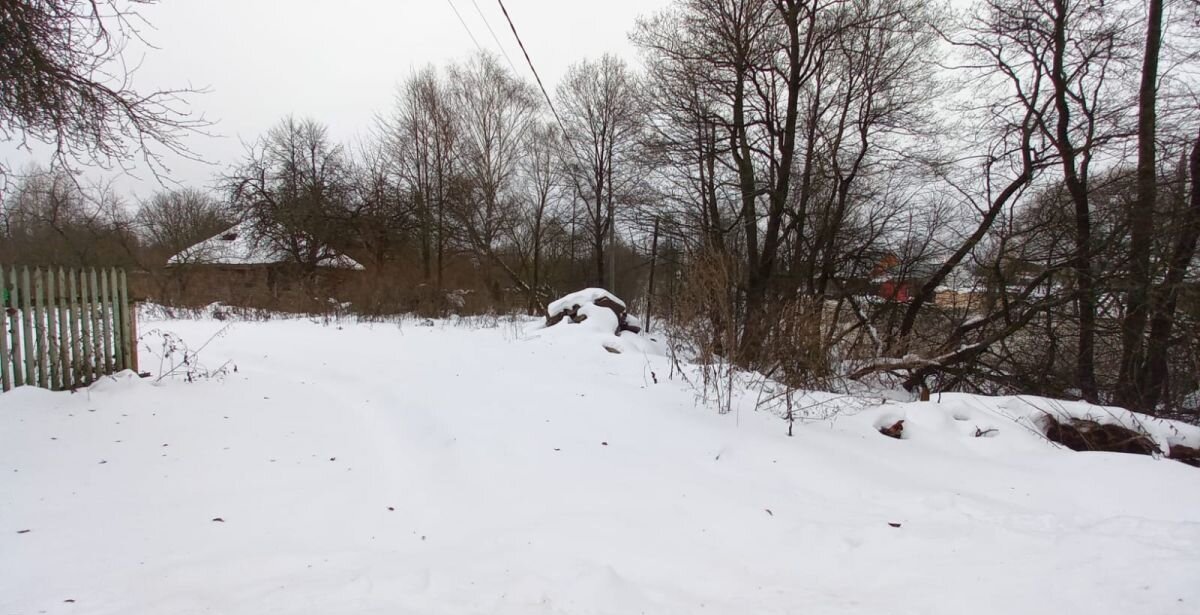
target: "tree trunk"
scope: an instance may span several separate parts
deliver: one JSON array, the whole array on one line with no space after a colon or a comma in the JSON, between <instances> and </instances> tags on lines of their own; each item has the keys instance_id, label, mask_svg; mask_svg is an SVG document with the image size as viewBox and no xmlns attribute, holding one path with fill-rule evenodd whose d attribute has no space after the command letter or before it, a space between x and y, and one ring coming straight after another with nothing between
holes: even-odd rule
<instances>
[{"instance_id":1,"label":"tree trunk","mask_svg":"<svg viewBox=\"0 0 1200 615\"><path fill-rule=\"evenodd\" d=\"M543 201L536 216L535 221L532 251L532 276L531 295L534 305L529 306L531 310L538 310L540 306L541 301L538 295L540 286L541 247L543 216L545 206Z\"/></svg>"},{"instance_id":2,"label":"tree trunk","mask_svg":"<svg viewBox=\"0 0 1200 615\"><path fill-rule=\"evenodd\" d=\"M746 286L743 318L742 337L738 350L737 362L744 367L753 367L761 359L766 333L766 311L767 295L765 281L753 274L750 283Z\"/></svg>"},{"instance_id":3,"label":"tree trunk","mask_svg":"<svg viewBox=\"0 0 1200 615\"><path fill-rule=\"evenodd\" d=\"M596 210L596 214L595 218L596 228L593 234L593 256L596 269L596 287L601 288L605 288L606 280L605 255L604 251L605 235L605 228L602 222L603 220L602 210L603 206L600 200L599 194L597 194Z\"/></svg>"},{"instance_id":4,"label":"tree trunk","mask_svg":"<svg viewBox=\"0 0 1200 615\"><path fill-rule=\"evenodd\" d=\"M431 280L432 276L432 222L429 215L427 201L422 194L418 193L417 197L417 209L421 219L420 232L420 254L422 265L422 279L427 282Z\"/></svg>"},{"instance_id":5,"label":"tree trunk","mask_svg":"<svg viewBox=\"0 0 1200 615\"><path fill-rule=\"evenodd\" d=\"M1189 167L1191 190L1189 206L1180 227L1180 232L1164 281L1155 294L1157 298L1146 350L1146 360L1140 380L1141 406L1149 412L1156 409L1167 382L1168 369L1167 358L1174 322L1180 288L1188 272L1196 252L1197 242L1200 237L1200 134L1193 144Z\"/></svg>"},{"instance_id":6,"label":"tree trunk","mask_svg":"<svg viewBox=\"0 0 1200 615\"><path fill-rule=\"evenodd\" d=\"M1078 333L1076 384L1084 399L1095 404L1099 399L1095 368L1096 296L1092 258L1091 220L1087 181L1087 153L1083 152L1084 161L1079 165L1080 152L1076 150L1071 137L1071 110L1069 104L1069 83L1065 68L1067 16L1068 8L1066 0L1054 0L1055 14L1053 26L1054 48L1050 78L1054 87L1054 101L1057 113L1056 148L1061 158L1065 184L1074 206L1075 245L1074 268L1076 278Z\"/></svg>"},{"instance_id":7,"label":"tree trunk","mask_svg":"<svg viewBox=\"0 0 1200 615\"><path fill-rule=\"evenodd\" d=\"M1144 406L1146 392L1139 391L1137 376L1145 359L1143 341L1149 313L1150 265L1154 213L1157 191L1155 134L1156 136L1156 92L1159 56L1162 42L1162 22L1163 0L1149 0L1145 48L1139 95L1137 186L1137 199L1128 209L1127 218L1130 230L1130 274L1126 316L1121 323L1122 335L1122 348L1115 402L1128 407L1150 411L1154 408Z\"/></svg>"},{"instance_id":8,"label":"tree trunk","mask_svg":"<svg viewBox=\"0 0 1200 615\"><path fill-rule=\"evenodd\" d=\"M610 141L607 155L608 159L606 183L607 181L607 208L608 230L608 281L611 292L616 293L616 261L615 238L615 211L612 174L613 168L613 161L612 142Z\"/></svg>"}]
</instances>

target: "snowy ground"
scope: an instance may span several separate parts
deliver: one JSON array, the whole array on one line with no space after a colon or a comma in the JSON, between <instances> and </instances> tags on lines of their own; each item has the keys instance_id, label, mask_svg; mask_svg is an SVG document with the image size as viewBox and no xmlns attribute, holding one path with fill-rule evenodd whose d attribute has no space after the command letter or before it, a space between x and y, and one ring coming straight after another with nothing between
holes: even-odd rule
<instances>
[{"instance_id":1,"label":"snowy ground","mask_svg":"<svg viewBox=\"0 0 1200 615\"><path fill-rule=\"evenodd\" d=\"M1028 429L1029 400L949 396L924 404L855 405L833 420L804 423L790 439L780 418L749 408L724 416L697 404L695 396L645 344L626 344L614 355L577 324L535 333L506 323L493 328L346 323L329 326L303 320L234 323L199 356L210 369L232 360L238 370L217 381L109 379L82 393L53 393L27 388L0 395L0 615L47 613L393 614L530 613L780 613L827 614L1200 613L1200 469L1144 456L1067 452L1041 440ZM141 322L141 330L169 329L197 347L228 323L201 321ZM886 439L875 426L905 417L907 440ZM157 359L143 351L142 368L158 371Z\"/></svg>"}]
</instances>

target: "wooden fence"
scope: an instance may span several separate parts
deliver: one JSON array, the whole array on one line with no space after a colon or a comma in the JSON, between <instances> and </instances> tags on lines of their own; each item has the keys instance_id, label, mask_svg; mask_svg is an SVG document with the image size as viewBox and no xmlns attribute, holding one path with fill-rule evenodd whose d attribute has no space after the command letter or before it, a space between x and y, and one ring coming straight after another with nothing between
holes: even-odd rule
<instances>
[{"instance_id":1,"label":"wooden fence","mask_svg":"<svg viewBox=\"0 0 1200 615\"><path fill-rule=\"evenodd\" d=\"M137 371L135 318L129 298L125 271L115 269L35 269L11 267L6 271L0 266L0 382L4 391L23 385L59 390L85 386L102 376L126 369Z\"/></svg>"}]
</instances>

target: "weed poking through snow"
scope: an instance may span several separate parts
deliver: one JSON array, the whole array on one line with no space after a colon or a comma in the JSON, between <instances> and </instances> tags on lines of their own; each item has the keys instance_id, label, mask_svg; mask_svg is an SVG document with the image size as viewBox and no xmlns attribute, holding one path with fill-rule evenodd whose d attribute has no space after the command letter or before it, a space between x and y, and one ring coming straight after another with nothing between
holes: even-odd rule
<instances>
[{"instance_id":1,"label":"weed poking through snow","mask_svg":"<svg viewBox=\"0 0 1200 615\"><path fill-rule=\"evenodd\" d=\"M159 329L153 329L140 335L138 341L153 356L157 356L159 365L154 382L158 383L168 379L181 379L191 383L200 378L204 380L224 378L227 374L238 371L231 359L214 368L210 368L201 362L200 353L214 340L224 336L232 325L226 325L211 336L202 344L194 349L181 337L176 333Z\"/></svg>"}]
</instances>

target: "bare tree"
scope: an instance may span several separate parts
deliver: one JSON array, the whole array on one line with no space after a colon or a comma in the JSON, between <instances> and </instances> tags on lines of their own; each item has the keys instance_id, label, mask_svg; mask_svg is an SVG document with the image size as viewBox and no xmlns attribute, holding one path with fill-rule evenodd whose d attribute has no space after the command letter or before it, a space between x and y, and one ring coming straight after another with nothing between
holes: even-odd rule
<instances>
[{"instance_id":1,"label":"bare tree","mask_svg":"<svg viewBox=\"0 0 1200 615\"><path fill-rule=\"evenodd\" d=\"M526 135L525 154L521 165L522 187L519 195L521 226L514 235L513 242L525 256L529 271L529 285L532 290L530 310L541 311L547 300L545 286L548 282L544 266L544 248L556 213L553 208L562 190L563 175L559 157L563 146L561 134L556 124L548 122L534 124Z\"/></svg>"},{"instance_id":2,"label":"bare tree","mask_svg":"<svg viewBox=\"0 0 1200 615\"><path fill-rule=\"evenodd\" d=\"M288 117L273 128L257 143L250 147L245 161L223 180L231 203L240 218L249 224L256 242L288 257L290 261L310 272L324 262L337 257L339 247L349 243L348 218L350 167L342 147L330 141L325 127L313 120Z\"/></svg>"},{"instance_id":3,"label":"bare tree","mask_svg":"<svg viewBox=\"0 0 1200 615\"><path fill-rule=\"evenodd\" d=\"M229 228L232 224L232 217L224 204L208 193L194 188L183 188L173 190L157 192L148 200L140 204L137 210L135 222L139 230L160 263L175 255L180 255L187 248Z\"/></svg>"},{"instance_id":4,"label":"bare tree","mask_svg":"<svg viewBox=\"0 0 1200 615\"><path fill-rule=\"evenodd\" d=\"M368 142L358 149L357 155L351 162L350 192L346 206L349 229L349 246L370 257L371 269L380 270L388 263L398 258L412 233L420 228L410 194L405 188L386 136Z\"/></svg>"},{"instance_id":5,"label":"bare tree","mask_svg":"<svg viewBox=\"0 0 1200 615\"><path fill-rule=\"evenodd\" d=\"M1147 4L1146 32L1141 79L1138 95L1138 123L1137 200L1129 209L1128 221L1130 233L1130 275L1126 317L1122 321L1122 349L1116 393L1118 403L1133 404L1140 402L1135 384L1136 374L1143 359L1143 346L1144 332L1149 315L1150 257L1158 178L1157 173L1156 148L1158 64L1162 45L1162 16L1164 4L1162 0L1149 0Z\"/></svg>"},{"instance_id":6,"label":"bare tree","mask_svg":"<svg viewBox=\"0 0 1200 615\"><path fill-rule=\"evenodd\" d=\"M970 52L983 83L1005 93L989 102L986 113L1002 137L989 146L983 183L985 196L980 223L924 287L907 310L899 334L900 341L909 338L921 309L928 304L937 285L984 240L1006 207L1011 206L1042 172L1057 166L1073 213L1071 268L1073 276L1077 347L1075 384L1086 399L1098 400L1095 359L1098 290L1090 183L1094 164L1121 135L1124 113L1117 76L1124 53L1124 16L1119 10L1106 11L1086 3L1068 3L1055 0L985 0L974 18L952 42ZM936 361L926 356L908 384L919 383L924 376L955 363L977 361L991 346L1019 330L1055 301L1027 303L1035 289L1060 267L1048 266L1018 293L1016 303L1003 302L997 310L954 331ZM1001 189L993 188L993 170L1010 175ZM1004 322L1006 326L990 329L991 322ZM975 191L959 187L964 197Z\"/></svg>"},{"instance_id":7,"label":"bare tree","mask_svg":"<svg viewBox=\"0 0 1200 615\"><path fill-rule=\"evenodd\" d=\"M0 231L0 262L19 262L30 265L69 265L73 266L126 265L135 262L139 244L124 201L106 184L85 185L73 174L62 169L50 170L34 167L23 172L14 190L4 201L0 213L3 227Z\"/></svg>"},{"instance_id":8,"label":"bare tree","mask_svg":"<svg viewBox=\"0 0 1200 615\"><path fill-rule=\"evenodd\" d=\"M1188 160L1187 173L1190 194L1186 207L1174 224L1177 229L1174 245L1168 254L1166 266L1162 281L1153 290L1153 309L1151 313L1149 335L1146 342L1146 361L1139 376L1140 402L1141 409L1152 412L1156 411L1168 381L1168 355L1178 320L1177 316L1184 283L1188 275L1195 268L1193 263L1200 238L1200 133L1194 139Z\"/></svg>"},{"instance_id":9,"label":"bare tree","mask_svg":"<svg viewBox=\"0 0 1200 615\"><path fill-rule=\"evenodd\" d=\"M517 192L520 167L526 152L529 132L534 124L539 107L536 91L531 85L520 81L489 54L478 54L463 65L453 65L448 73L460 133L461 189L454 213L484 269L484 278L494 300L500 300L499 285L487 271L492 267L498 267L526 293L532 294L532 289L500 256L501 241L512 232L518 212Z\"/></svg>"},{"instance_id":10,"label":"bare tree","mask_svg":"<svg viewBox=\"0 0 1200 615\"><path fill-rule=\"evenodd\" d=\"M426 281L434 280L438 288L442 287L446 252L451 240L447 217L450 192L458 172L458 124L455 119L448 89L433 68L426 68L411 76L398 91L392 116L382 123L393 161L413 204L418 224L418 240L423 277Z\"/></svg>"},{"instance_id":11,"label":"bare tree","mask_svg":"<svg viewBox=\"0 0 1200 615\"><path fill-rule=\"evenodd\" d=\"M1197 107L1194 81L1188 73L1200 57L1194 25L1200 20L1200 3L1168 3L1151 0L1145 6L1144 33L1137 96L1137 131L1136 194L1125 211L1128 230L1128 280L1125 286L1125 314L1121 321L1121 356L1114 397L1118 403L1152 412L1156 410L1167 385L1165 355L1177 305L1176 291L1165 287L1167 276L1175 276L1175 283L1182 283L1187 274L1179 268L1188 252L1191 214L1187 208L1164 207L1164 201L1175 201L1172 185L1187 185L1187 162L1174 171L1161 172L1160 143L1183 144L1185 152L1194 136ZM1168 250L1155 249L1164 237L1173 246ZM1151 321L1157 321L1157 331Z\"/></svg>"},{"instance_id":12,"label":"bare tree","mask_svg":"<svg viewBox=\"0 0 1200 615\"><path fill-rule=\"evenodd\" d=\"M615 276L614 248L616 232L616 209L626 187L635 178L636 168L631 162L636 157L642 128L642 112L638 107L637 80L623 61L614 56L604 55L597 61L586 60L571 66L556 92L559 110L566 132L564 139L568 150L563 158L569 176L584 200L595 268L595 284L602 287L612 284Z\"/></svg>"},{"instance_id":13,"label":"bare tree","mask_svg":"<svg viewBox=\"0 0 1200 615\"><path fill-rule=\"evenodd\" d=\"M137 9L157 0L6 0L0 13L0 116L0 137L26 145L32 140L52 145L58 163L108 164L115 163L127 168L139 155L157 177L165 171L162 156L165 151L188 155L183 136L208 125L204 118L191 115L184 98L195 90L185 88L147 92L134 89L132 72L121 59L129 42L138 40L142 18Z\"/></svg>"},{"instance_id":14,"label":"bare tree","mask_svg":"<svg viewBox=\"0 0 1200 615\"><path fill-rule=\"evenodd\" d=\"M811 297L826 294L850 268L842 267L845 256L866 253L854 227L869 228L871 190L890 190L896 183L885 180L890 154L904 149L903 138L919 129L919 108L931 97L927 67L933 45L930 15L913 2L803 2L755 0L688 0L652 19L642 21L633 39L646 51L655 80L668 84L651 90L658 121L676 125L666 130L656 127L655 140L664 151L687 152L687 166L678 195L692 194L699 202L691 218L706 230L704 244L739 261L723 269L740 274L737 360L745 365L761 367L772 320L771 307L800 290ZM882 237L868 230L866 237Z\"/></svg>"}]
</instances>

